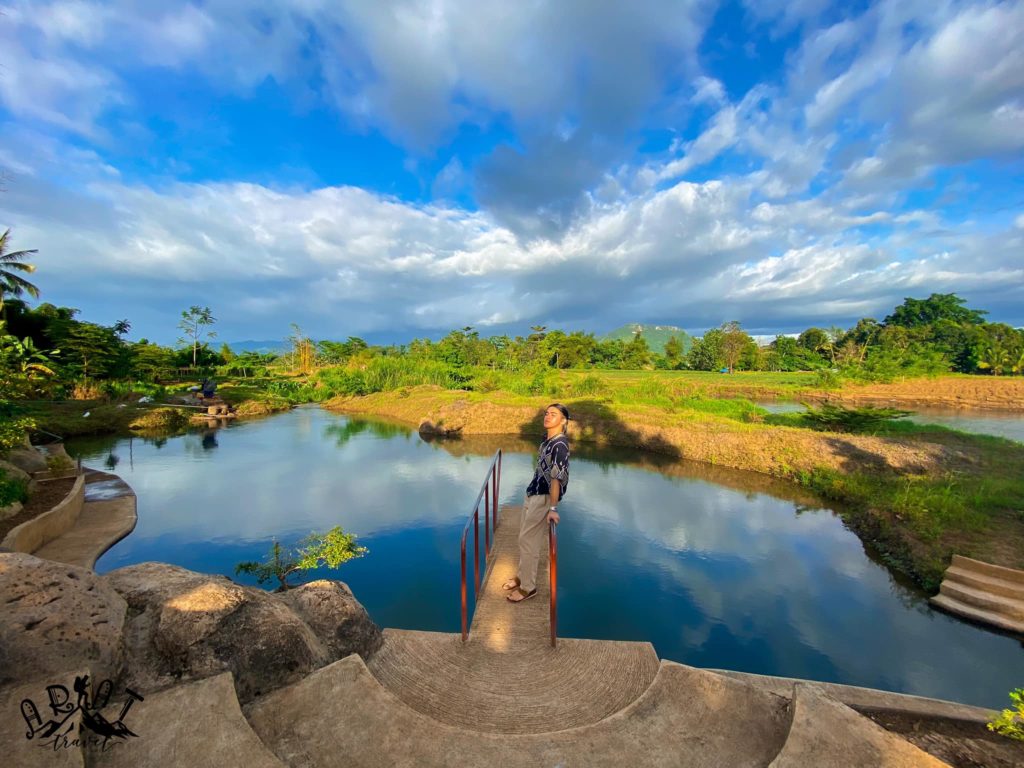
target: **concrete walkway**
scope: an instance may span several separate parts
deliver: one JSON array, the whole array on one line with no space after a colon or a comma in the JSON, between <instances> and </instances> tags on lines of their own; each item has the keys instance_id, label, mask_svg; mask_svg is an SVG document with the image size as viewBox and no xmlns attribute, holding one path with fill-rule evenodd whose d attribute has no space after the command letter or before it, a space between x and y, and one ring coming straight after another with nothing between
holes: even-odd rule
<instances>
[{"instance_id":1,"label":"concrete walkway","mask_svg":"<svg viewBox=\"0 0 1024 768\"><path fill-rule=\"evenodd\" d=\"M74 527L33 553L37 557L82 567L92 570L100 556L133 530L137 521L137 498L133 490L118 476L90 469L85 469L85 502Z\"/></svg>"},{"instance_id":2,"label":"concrete walkway","mask_svg":"<svg viewBox=\"0 0 1024 768\"><path fill-rule=\"evenodd\" d=\"M503 509L491 561L486 573L467 643L457 634L385 629L383 646L369 662L369 669L380 683L409 707L438 721L470 730L499 733L544 733L595 723L633 703L652 684L660 663L651 643L563 639L552 649L549 637L549 597L546 548L539 570L537 595L519 604L509 603L501 585L516 574L520 508Z\"/></svg>"}]
</instances>

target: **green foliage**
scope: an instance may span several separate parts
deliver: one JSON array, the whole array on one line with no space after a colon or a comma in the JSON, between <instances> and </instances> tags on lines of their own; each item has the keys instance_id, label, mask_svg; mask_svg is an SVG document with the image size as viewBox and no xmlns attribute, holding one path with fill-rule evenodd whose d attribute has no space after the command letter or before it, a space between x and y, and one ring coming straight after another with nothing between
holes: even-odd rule
<instances>
[{"instance_id":1,"label":"green foliage","mask_svg":"<svg viewBox=\"0 0 1024 768\"><path fill-rule=\"evenodd\" d=\"M235 568L235 574L245 573L255 576L260 585L277 578L280 592L295 586L288 581L296 572L311 570L322 567L337 568L350 559L361 557L368 553L368 549L356 544L356 535L344 533L340 526L336 526L325 534L313 533L301 540L294 549L285 551L275 539L266 559L261 562L251 561L240 563Z\"/></svg>"},{"instance_id":2,"label":"green foliage","mask_svg":"<svg viewBox=\"0 0 1024 768\"><path fill-rule=\"evenodd\" d=\"M167 407L147 410L136 416L129 424L130 429L172 431L180 429L189 423L189 415L184 409Z\"/></svg>"},{"instance_id":3,"label":"green foliage","mask_svg":"<svg viewBox=\"0 0 1024 768\"><path fill-rule=\"evenodd\" d=\"M4 306L4 295L17 297L26 293L33 297L39 297L39 289L17 273L32 274L35 270L35 266L25 260L30 255L38 252L34 249L30 250L14 251L9 250L10 229L6 229L0 237L0 311Z\"/></svg>"},{"instance_id":4,"label":"green foliage","mask_svg":"<svg viewBox=\"0 0 1024 768\"><path fill-rule=\"evenodd\" d=\"M699 339L695 339L688 356L688 367L693 370L706 371L716 371L722 368L724 364L723 337L721 329L711 329Z\"/></svg>"},{"instance_id":5,"label":"green foliage","mask_svg":"<svg viewBox=\"0 0 1024 768\"><path fill-rule=\"evenodd\" d=\"M1016 740L1024 741L1024 688L1017 688L1009 693L1013 709L1003 709L987 726L989 730Z\"/></svg>"},{"instance_id":6,"label":"green foliage","mask_svg":"<svg viewBox=\"0 0 1024 768\"><path fill-rule=\"evenodd\" d=\"M3 470L0 468L0 508L8 506L15 502L20 502L24 503L28 498L27 482L17 478L8 478Z\"/></svg>"},{"instance_id":7,"label":"green foliage","mask_svg":"<svg viewBox=\"0 0 1024 768\"><path fill-rule=\"evenodd\" d=\"M967 309L964 305L967 301L953 294L939 294L933 293L927 299L921 300L906 298L903 303L894 309L893 313L885 318L884 324L913 328L931 325L942 320L960 324L976 325L981 324L987 312L983 311Z\"/></svg>"},{"instance_id":8,"label":"green foliage","mask_svg":"<svg viewBox=\"0 0 1024 768\"><path fill-rule=\"evenodd\" d=\"M814 428L831 431L859 433L874 430L887 422L909 416L911 412L892 408L881 408L869 406L851 408L825 401L818 407L808 406L806 413L801 414L803 421Z\"/></svg>"},{"instance_id":9,"label":"green foliage","mask_svg":"<svg viewBox=\"0 0 1024 768\"><path fill-rule=\"evenodd\" d=\"M0 456L22 444L27 433L37 428L35 420L28 417L21 417L17 418L0 416Z\"/></svg>"},{"instance_id":10,"label":"green foliage","mask_svg":"<svg viewBox=\"0 0 1024 768\"><path fill-rule=\"evenodd\" d=\"M198 352L200 344L200 337L204 335L203 329L217 322L209 307L201 307L193 304L188 310L183 310L177 327L184 332L185 336L179 339L179 343L183 344L190 343L192 351L192 367L198 366ZM216 337L216 333L212 331L205 331L205 338L211 339Z\"/></svg>"}]
</instances>

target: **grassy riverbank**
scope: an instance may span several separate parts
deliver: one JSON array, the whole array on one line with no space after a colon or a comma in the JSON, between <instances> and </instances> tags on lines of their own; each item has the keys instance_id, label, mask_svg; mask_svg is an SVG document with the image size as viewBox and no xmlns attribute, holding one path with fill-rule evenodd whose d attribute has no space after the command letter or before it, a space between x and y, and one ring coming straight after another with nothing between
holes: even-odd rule
<instances>
[{"instance_id":1,"label":"grassy riverbank","mask_svg":"<svg viewBox=\"0 0 1024 768\"><path fill-rule=\"evenodd\" d=\"M716 399L698 395L666 395L663 388L651 392L647 402L636 402L635 392L622 399L614 396L563 397L574 413L572 435L575 440L637 449L785 478L842 503L842 514L852 529L869 541L896 567L927 588L935 589L953 551L1011 567L1024 567L1024 446L1007 440L969 435L931 426L900 425L867 436L818 431L802 426L796 417L781 424L747 401ZM426 420L437 428L465 435L506 434L535 438L541 434L539 414L552 395L531 397L500 392L480 393L420 387L398 391L329 401L324 406L347 413L381 416L417 426Z\"/></svg>"}]
</instances>

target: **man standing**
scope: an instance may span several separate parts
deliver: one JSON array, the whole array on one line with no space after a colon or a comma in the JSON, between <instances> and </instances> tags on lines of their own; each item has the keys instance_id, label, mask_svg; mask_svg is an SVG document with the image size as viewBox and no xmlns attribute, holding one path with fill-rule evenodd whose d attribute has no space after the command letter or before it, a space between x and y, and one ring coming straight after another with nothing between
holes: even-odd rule
<instances>
[{"instance_id":1,"label":"man standing","mask_svg":"<svg viewBox=\"0 0 1024 768\"><path fill-rule=\"evenodd\" d=\"M507 598L510 602L517 603L536 595L536 576L541 549L549 522L560 523L556 505L564 497L567 490L569 475L569 446L566 432L569 419L568 409L562 404L555 403L546 408L543 421L547 436L540 446L537 465L533 478L528 486L522 514L519 542L520 553L518 575L504 584L503 589L511 591Z\"/></svg>"}]
</instances>

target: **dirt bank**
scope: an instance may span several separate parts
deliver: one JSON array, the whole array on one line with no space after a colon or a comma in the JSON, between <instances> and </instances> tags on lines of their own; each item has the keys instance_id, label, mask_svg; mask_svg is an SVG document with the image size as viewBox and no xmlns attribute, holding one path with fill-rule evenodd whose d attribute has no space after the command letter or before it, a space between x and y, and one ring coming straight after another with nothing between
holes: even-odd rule
<instances>
[{"instance_id":1,"label":"dirt bank","mask_svg":"<svg viewBox=\"0 0 1024 768\"><path fill-rule=\"evenodd\" d=\"M888 384L848 385L837 391L815 393L815 399L829 399L851 404L891 405L898 407L936 407L1012 411L1024 413L1024 377L966 376L948 376L931 379L916 379Z\"/></svg>"}]
</instances>

